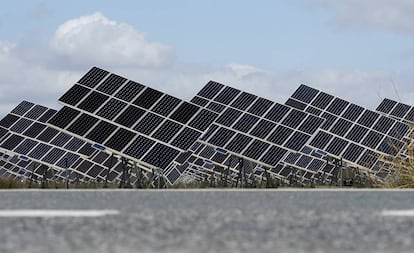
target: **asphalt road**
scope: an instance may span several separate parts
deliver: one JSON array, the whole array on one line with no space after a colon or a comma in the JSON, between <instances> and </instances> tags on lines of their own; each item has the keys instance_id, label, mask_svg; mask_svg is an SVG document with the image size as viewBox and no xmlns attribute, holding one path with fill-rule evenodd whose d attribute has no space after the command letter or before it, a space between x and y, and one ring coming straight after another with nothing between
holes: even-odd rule
<instances>
[{"instance_id":1,"label":"asphalt road","mask_svg":"<svg viewBox=\"0 0 414 253\"><path fill-rule=\"evenodd\" d=\"M316 252L376 252L414 252L414 191L329 191L323 190L307 191L285 190L261 191L220 190L204 191L125 191L121 190L79 191L0 191L0 252L37 252L41 253L92 252L215 252Z\"/></svg>"}]
</instances>

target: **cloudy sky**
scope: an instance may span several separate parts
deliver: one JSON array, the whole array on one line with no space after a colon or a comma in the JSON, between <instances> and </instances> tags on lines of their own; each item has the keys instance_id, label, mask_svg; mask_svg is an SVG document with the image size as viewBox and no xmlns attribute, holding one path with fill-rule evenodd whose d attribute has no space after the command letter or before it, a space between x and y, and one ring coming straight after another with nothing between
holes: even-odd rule
<instances>
[{"instance_id":1,"label":"cloudy sky","mask_svg":"<svg viewBox=\"0 0 414 253\"><path fill-rule=\"evenodd\" d=\"M106 1L99 0L45 1L25 0L2 3L0 14L0 115L2 116L23 99L58 108L56 100L92 66L98 66L184 99L190 99L208 80L215 80L283 103L301 82L367 107L374 109L385 96L410 104L414 102L414 0L294 0L290 1L260 0L256 1L242 0L193 1L185 0L163 1L159 0L145 1L134 0Z\"/></svg>"}]
</instances>

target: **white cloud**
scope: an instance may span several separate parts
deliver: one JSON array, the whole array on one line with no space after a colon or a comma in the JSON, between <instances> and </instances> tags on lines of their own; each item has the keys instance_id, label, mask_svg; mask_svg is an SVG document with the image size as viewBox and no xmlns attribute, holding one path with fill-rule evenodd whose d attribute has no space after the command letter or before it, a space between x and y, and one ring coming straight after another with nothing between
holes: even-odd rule
<instances>
[{"instance_id":1,"label":"white cloud","mask_svg":"<svg viewBox=\"0 0 414 253\"><path fill-rule=\"evenodd\" d=\"M52 49L57 55L62 57L61 60L65 60L76 66L89 66L98 63L105 66L152 67L162 67L171 64L174 58L174 52L172 48L162 43L148 41L144 33L138 31L130 25L122 23L118 23L107 18L100 13L94 13L94 14L70 20L59 26L54 35L50 44Z\"/></svg>"},{"instance_id":2,"label":"white cloud","mask_svg":"<svg viewBox=\"0 0 414 253\"><path fill-rule=\"evenodd\" d=\"M132 26L112 21L99 13L70 20L59 26L48 44L41 45L21 44L10 42L0 41L0 115L4 115L24 99L50 106L57 107L57 99L92 66L96 65L110 69L128 69L128 68L152 71L158 68L171 66L174 59L174 49L162 43L148 41L144 33L135 30Z\"/></svg>"},{"instance_id":3,"label":"white cloud","mask_svg":"<svg viewBox=\"0 0 414 253\"><path fill-rule=\"evenodd\" d=\"M178 63L172 61L173 48L158 42L148 42L143 34L127 24L119 24L98 13L67 21L59 27L48 44L40 47L24 47L16 43L0 42L0 115L4 115L22 100L28 100L57 108L56 100L92 66L98 66L184 99L191 99L210 79L283 103L301 82L351 101L374 109L385 96L409 103L414 103L414 93L404 92L411 90L410 85L414 79L413 75L409 73L396 74L383 71L342 70L335 69L279 70L260 69L254 66L233 63L223 66ZM401 91L398 96L394 90ZM130 57L127 52L135 57Z\"/></svg>"},{"instance_id":4,"label":"white cloud","mask_svg":"<svg viewBox=\"0 0 414 253\"><path fill-rule=\"evenodd\" d=\"M334 16L337 23L344 26L376 28L383 30L408 34L414 34L414 17L412 14L414 11L414 1L410 0L349 0L343 1L321 0L308 0L308 3L316 4L333 11L335 16Z\"/></svg>"},{"instance_id":5,"label":"white cloud","mask_svg":"<svg viewBox=\"0 0 414 253\"><path fill-rule=\"evenodd\" d=\"M19 48L16 44L2 42L0 45L0 99L1 103L0 108L0 113L4 114L24 99L47 105L56 107L56 100L70 84L74 82L74 76L81 74L69 70L59 71L60 70L49 69L43 65L26 61L18 56L17 52Z\"/></svg>"}]
</instances>

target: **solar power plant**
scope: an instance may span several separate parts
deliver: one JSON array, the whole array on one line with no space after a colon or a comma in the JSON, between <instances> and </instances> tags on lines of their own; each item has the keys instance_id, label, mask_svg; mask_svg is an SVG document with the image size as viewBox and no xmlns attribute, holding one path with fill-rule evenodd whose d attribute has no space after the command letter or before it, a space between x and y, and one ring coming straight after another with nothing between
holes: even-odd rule
<instances>
[{"instance_id":1,"label":"solar power plant","mask_svg":"<svg viewBox=\"0 0 414 253\"><path fill-rule=\"evenodd\" d=\"M362 107L342 99L305 85L301 85L286 102L285 104L324 118L325 121L315 135L310 141L309 146L316 150L325 152L333 156L340 157L349 164L372 171L380 178L386 176L388 172L386 166L380 157L394 157L399 155L405 144L403 138L408 133L408 128L407 124L376 112Z\"/></svg>"},{"instance_id":2,"label":"solar power plant","mask_svg":"<svg viewBox=\"0 0 414 253\"><path fill-rule=\"evenodd\" d=\"M33 172L40 178L48 167L52 168L54 177L64 179L66 167L71 169L71 180L106 180L118 183L126 170L138 168L147 171L146 178L160 169L170 184L186 178L202 180L213 175L216 179L225 175L231 180L239 180L241 168L249 178L262 178L270 173L281 180L298 174L303 183L309 183L322 174L333 177L336 168L325 161L327 155L343 159L347 164L368 170L383 178L389 173L382 157L402 155L409 133L408 123L414 122L414 108L385 98L375 112L302 84L283 105L211 80L188 102L94 66L58 100L63 106L59 111L26 101L21 103L0 121L0 149L11 154L8 159L1 158L1 172L25 178ZM131 180L137 180L138 174L131 173Z\"/></svg>"},{"instance_id":3,"label":"solar power plant","mask_svg":"<svg viewBox=\"0 0 414 253\"><path fill-rule=\"evenodd\" d=\"M208 127L208 123L204 121L204 111L197 105L179 99L154 89L99 68L94 67L86 74L58 100L64 106L47 123L65 132L76 136L85 141L97 144L106 152L120 155L130 160L138 162L141 167L149 171L156 168L161 168L170 182L176 178L176 170L168 171L169 165L183 152L189 149Z\"/></svg>"},{"instance_id":4,"label":"solar power plant","mask_svg":"<svg viewBox=\"0 0 414 253\"><path fill-rule=\"evenodd\" d=\"M306 144L324 122L323 118L269 100L216 82L211 81L190 101L214 112L208 112L212 115L219 114L215 119L197 144L191 148L192 153L188 161L192 170L197 171L194 167L202 167L211 170L223 171L227 166L236 171L241 161L246 165L246 160L250 162L246 169L251 173L262 173L265 169L281 177L287 177L292 171L292 167L302 170L304 180L310 180L314 174L328 169L324 160L311 155L312 150L307 148Z\"/></svg>"},{"instance_id":5,"label":"solar power plant","mask_svg":"<svg viewBox=\"0 0 414 253\"><path fill-rule=\"evenodd\" d=\"M53 168L53 177L65 179L66 175L66 167L72 172L69 176L71 180L79 179L82 180L95 180L99 178L101 180L115 181L119 180L122 170L121 162L106 154L91 147L91 144L72 136L47 126L45 122L57 112L52 109L26 101L23 101L14 109L0 121L0 148L6 151L18 154L21 159L15 163L29 171L40 177L47 171L48 167Z\"/></svg>"}]
</instances>

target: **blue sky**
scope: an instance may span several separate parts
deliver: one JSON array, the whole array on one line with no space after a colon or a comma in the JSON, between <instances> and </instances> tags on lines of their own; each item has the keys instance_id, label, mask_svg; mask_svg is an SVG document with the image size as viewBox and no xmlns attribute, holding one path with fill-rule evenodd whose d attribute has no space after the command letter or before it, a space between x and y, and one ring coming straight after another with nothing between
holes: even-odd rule
<instances>
[{"instance_id":1,"label":"blue sky","mask_svg":"<svg viewBox=\"0 0 414 253\"><path fill-rule=\"evenodd\" d=\"M94 64L185 99L190 99L207 81L211 79L282 102L295 90L300 82L374 109L385 96L411 104L414 100L413 81L414 43L414 18L411 14L414 10L414 2L406 0L350 0L236 1L163 1L159 0L149 1L27 1L7 1L0 10L0 114L4 114L23 99L55 107L57 98Z\"/></svg>"}]
</instances>

